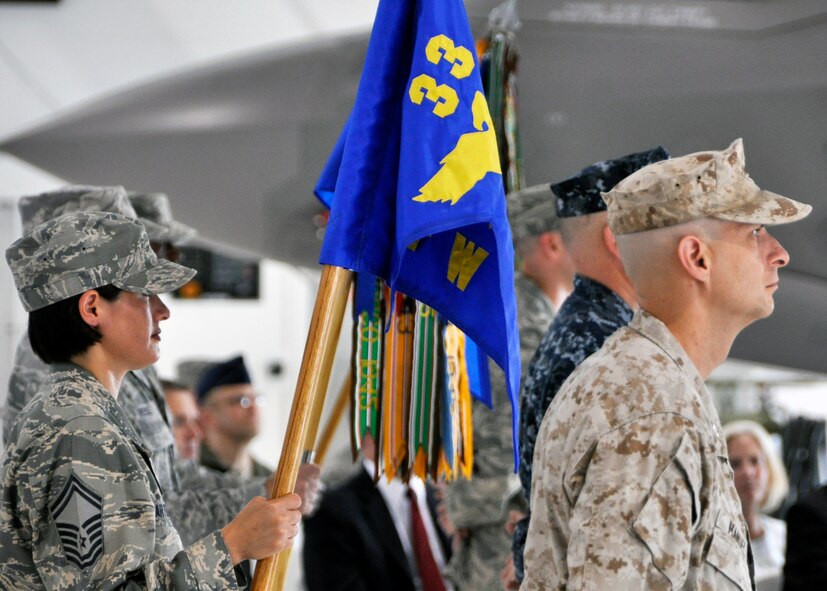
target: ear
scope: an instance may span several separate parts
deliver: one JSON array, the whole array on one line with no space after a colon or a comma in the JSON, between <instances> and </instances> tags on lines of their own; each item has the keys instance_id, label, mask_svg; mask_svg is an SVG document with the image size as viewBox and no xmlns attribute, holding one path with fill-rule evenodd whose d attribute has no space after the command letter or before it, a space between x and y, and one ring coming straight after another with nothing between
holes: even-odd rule
<instances>
[{"instance_id":1,"label":"ear","mask_svg":"<svg viewBox=\"0 0 827 591\"><path fill-rule=\"evenodd\" d=\"M704 283L708 283L710 279L710 267L711 269L710 251L705 242L696 236L689 235L683 237L679 242L677 246L677 255L680 263L689 276L698 281Z\"/></svg>"},{"instance_id":2,"label":"ear","mask_svg":"<svg viewBox=\"0 0 827 591\"><path fill-rule=\"evenodd\" d=\"M538 245L545 257L552 259L560 256L562 249L562 238L559 232L544 232L538 236Z\"/></svg>"},{"instance_id":3,"label":"ear","mask_svg":"<svg viewBox=\"0 0 827 591\"><path fill-rule=\"evenodd\" d=\"M615 236L609 227L608 224L604 224L603 229L603 241L605 245L608 250L616 259L621 260L620 255Z\"/></svg>"},{"instance_id":4,"label":"ear","mask_svg":"<svg viewBox=\"0 0 827 591\"><path fill-rule=\"evenodd\" d=\"M96 290L89 290L81 294L78 305L81 319L92 328L97 328L101 321L101 311L100 306L102 298Z\"/></svg>"}]
</instances>

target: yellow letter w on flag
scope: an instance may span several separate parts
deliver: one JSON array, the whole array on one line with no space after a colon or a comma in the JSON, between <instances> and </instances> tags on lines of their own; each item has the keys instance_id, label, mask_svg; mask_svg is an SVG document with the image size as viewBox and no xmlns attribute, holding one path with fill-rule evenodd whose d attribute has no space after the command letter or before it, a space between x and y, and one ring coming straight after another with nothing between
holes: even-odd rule
<instances>
[{"instance_id":1,"label":"yellow letter w on flag","mask_svg":"<svg viewBox=\"0 0 827 591\"><path fill-rule=\"evenodd\" d=\"M455 283L460 290L464 291L471 279L482 263L488 256L489 252L482 247L476 248L474 243L467 240L468 239L457 231L449 260L447 278L450 283Z\"/></svg>"}]
</instances>

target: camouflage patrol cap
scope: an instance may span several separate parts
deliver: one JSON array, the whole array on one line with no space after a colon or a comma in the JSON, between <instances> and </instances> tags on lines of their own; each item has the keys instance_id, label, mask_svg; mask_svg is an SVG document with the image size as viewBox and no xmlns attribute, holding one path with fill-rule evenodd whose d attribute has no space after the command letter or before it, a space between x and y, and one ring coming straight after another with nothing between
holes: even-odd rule
<instances>
[{"instance_id":1,"label":"camouflage patrol cap","mask_svg":"<svg viewBox=\"0 0 827 591\"><path fill-rule=\"evenodd\" d=\"M145 193L129 192L129 199L136 212L139 219L146 224L149 238L152 242L180 244L192 238L196 233L195 229L173 219L169 197L163 193Z\"/></svg>"},{"instance_id":2,"label":"camouflage patrol cap","mask_svg":"<svg viewBox=\"0 0 827 591\"><path fill-rule=\"evenodd\" d=\"M551 189L557 197L556 204L558 217L573 217L595 213L606 210L606 205L601 196L601 192L607 191L630 174L649 164L669 158L669 154L661 145L656 148L624 156L614 159L601 161L585 168L575 175L563 181L551 185Z\"/></svg>"},{"instance_id":3,"label":"camouflage patrol cap","mask_svg":"<svg viewBox=\"0 0 827 591\"><path fill-rule=\"evenodd\" d=\"M810 206L759 188L746 172L743 142L739 137L726 150L699 152L646 166L622 181L603 196L608 206L608 219L611 230L618 235L670 226L706 217L737 222L770 225L789 223L806 217L812 210Z\"/></svg>"},{"instance_id":4,"label":"camouflage patrol cap","mask_svg":"<svg viewBox=\"0 0 827 591\"><path fill-rule=\"evenodd\" d=\"M144 226L138 221L115 213L87 211L64 214L37 226L28 234L14 242L6 251L6 259L11 269L20 298L26 311L31 312L92 289L111 284L124 290L147 295L161 293L178 288L194 276L195 270L164 260L158 260L151 248Z\"/></svg>"},{"instance_id":5,"label":"camouflage patrol cap","mask_svg":"<svg viewBox=\"0 0 827 591\"><path fill-rule=\"evenodd\" d=\"M102 186L68 185L58 189L31 196L24 196L19 200L18 205L24 235L30 233L34 227L48 220L69 212L80 211L105 211L117 213L129 217L138 218L136 211L130 203L125 189L120 186Z\"/></svg>"},{"instance_id":6,"label":"camouflage patrol cap","mask_svg":"<svg viewBox=\"0 0 827 591\"><path fill-rule=\"evenodd\" d=\"M526 188L516 192L509 193L507 199L508 217L514 242L518 242L522 239L554 231L559 230L559 221L556 214L554 203L555 199L548 182Z\"/></svg>"},{"instance_id":7,"label":"camouflage patrol cap","mask_svg":"<svg viewBox=\"0 0 827 591\"><path fill-rule=\"evenodd\" d=\"M176 369L177 381L185 385L195 393L198 382L202 374L210 367L215 364L215 361L204 359L188 359L180 362L176 365Z\"/></svg>"}]
</instances>

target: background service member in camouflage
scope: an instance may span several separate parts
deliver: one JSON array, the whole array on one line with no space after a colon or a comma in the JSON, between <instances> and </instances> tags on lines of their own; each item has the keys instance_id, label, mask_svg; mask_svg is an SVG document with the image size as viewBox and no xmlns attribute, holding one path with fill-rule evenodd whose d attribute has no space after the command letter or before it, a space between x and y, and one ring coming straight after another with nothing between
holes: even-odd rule
<instances>
[{"instance_id":1,"label":"background service member in camouflage","mask_svg":"<svg viewBox=\"0 0 827 591\"><path fill-rule=\"evenodd\" d=\"M792 222L808 215L812 207L760 189L745 172L741 139L725 150L701 152L645 166L605 193L609 224L641 306L628 326L622 327L572 373L552 403L538 435L531 496L532 515L525 555L524 591L556 589L751 589L751 556L748 537L717 412L703 381L727 356L733 340L746 325L773 312L773 293L778 287L778 269L789 262L788 252L765 230L765 225Z\"/></svg>"},{"instance_id":2,"label":"background service member in camouflage","mask_svg":"<svg viewBox=\"0 0 827 591\"><path fill-rule=\"evenodd\" d=\"M664 148L658 148L596 163L587 167L572 177L552 185L563 238L573 260L576 273L573 293L564 304L536 350L525 374L521 397L520 444L521 457L519 474L525 498L529 498L535 442L543 417L557 391L576 366L601 347L607 337L630 321L637 303L636 296L619 258L613 237L608 229L606 207L601 194L641 167L668 157ZM526 516L515 525L513 566L507 564L503 574L503 583L507 588L516 589L523 576L523 553L530 517Z\"/></svg>"},{"instance_id":3,"label":"background service member in camouflage","mask_svg":"<svg viewBox=\"0 0 827 591\"><path fill-rule=\"evenodd\" d=\"M448 517L458 534L458 544L448 565L448 576L461 589L480 591L497 591L501 589L499 573L503 563L510 554L511 538L505 529L504 497L513 486L512 415L504 375L501 369L490 363L491 389L493 410L476 400L473 404L474 444L474 480L456 480L446 488L444 504ZM572 289L573 264L563 244L555 211L554 197L547 183L508 195L508 212L519 270L514 274L522 368L523 372L553 317L554 313Z\"/></svg>"},{"instance_id":4,"label":"background service member in camouflage","mask_svg":"<svg viewBox=\"0 0 827 591\"><path fill-rule=\"evenodd\" d=\"M158 361L161 323L170 313L157 294L180 287L194 275L194 270L157 258L150 247L144 226L135 220L115 213L75 212L48 221L11 245L5 253L24 307L29 313L29 337L35 353L53 366L48 383L20 415L12 431L0 473L0 588L73 589L102 588L147 589L238 589L234 565L246 558L262 558L289 546L298 529L300 498L295 493L276 500L255 499L228 525L184 549L169 517L143 441L130 425L116 399L125 373Z\"/></svg>"}]
</instances>

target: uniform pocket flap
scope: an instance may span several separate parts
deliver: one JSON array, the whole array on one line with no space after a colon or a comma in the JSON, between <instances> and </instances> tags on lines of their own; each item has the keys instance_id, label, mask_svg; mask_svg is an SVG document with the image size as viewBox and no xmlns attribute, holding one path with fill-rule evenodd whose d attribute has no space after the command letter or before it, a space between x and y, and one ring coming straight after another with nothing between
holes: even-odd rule
<instances>
[{"instance_id":1,"label":"uniform pocket flap","mask_svg":"<svg viewBox=\"0 0 827 591\"><path fill-rule=\"evenodd\" d=\"M680 587L687 576L689 566L691 542L698 515L698 491L693 485L699 477L696 473L700 465L689 436L684 434L675 455L653 484L645 503L632 524L633 529L651 553L654 566L667 577L673 587Z\"/></svg>"},{"instance_id":2,"label":"uniform pocket flap","mask_svg":"<svg viewBox=\"0 0 827 591\"><path fill-rule=\"evenodd\" d=\"M719 571L742 591L752 590L752 586L746 566L746 561L743 556L742 551L734 542L727 539L727 534L716 525L705 561Z\"/></svg>"}]
</instances>

